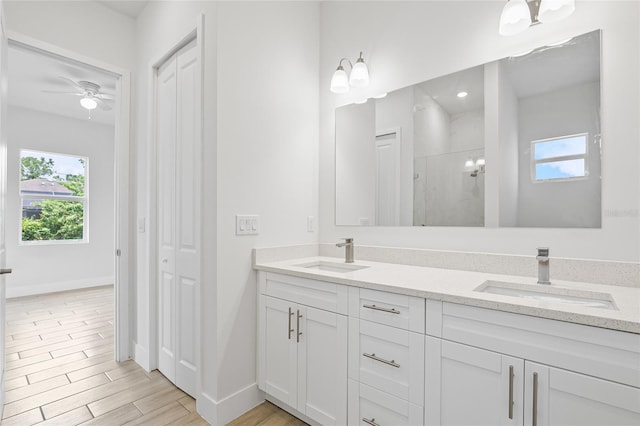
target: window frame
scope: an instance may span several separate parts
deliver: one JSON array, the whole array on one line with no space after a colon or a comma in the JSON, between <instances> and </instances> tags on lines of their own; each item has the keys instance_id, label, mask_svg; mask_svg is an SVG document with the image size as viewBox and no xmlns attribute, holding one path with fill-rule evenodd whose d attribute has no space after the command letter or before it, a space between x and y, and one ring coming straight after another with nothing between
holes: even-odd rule
<instances>
[{"instance_id":1,"label":"window frame","mask_svg":"<svg viewBox=\"0 0 640 426\"><path fill-rule=\"evenodd\" d=\"M87 156L64 153L59 153L28 148L21 148L19 151L18 166L18 195L19 199L18 208L19 212L18 231L18 246L34 246L80 244L89 244L89 238L89 159ZM66 195L23 194L20 188L20 183L22 182L21 169L22 153L26 151L32 152L45 157L48 155L72 157L84 160L84 196ZM83 239L54 240L22 240L22 231L23 208L25 200L49 200L82 202L83 208Z\"/></svg>"},{"instance_id":2,"label":"window frame","mask_svg":"<svg viewBox=\"0 0 640 426\"><path fill-rule=\"evenodd\" d=\"M589 178L589 133L586 132L566 135L531 141L530 150L530 174L532 183L537 184L575 181L584 180ZM547 142L572 138L584 136L585 146L585 153L581 154L565 155L552 157L536 160L535 155L535 148L536 144ZM557 178L541 179L537 179L536 164L554 163L563 161L584 159L584 176L578 176Z\"/></svg>"}]
</instances>

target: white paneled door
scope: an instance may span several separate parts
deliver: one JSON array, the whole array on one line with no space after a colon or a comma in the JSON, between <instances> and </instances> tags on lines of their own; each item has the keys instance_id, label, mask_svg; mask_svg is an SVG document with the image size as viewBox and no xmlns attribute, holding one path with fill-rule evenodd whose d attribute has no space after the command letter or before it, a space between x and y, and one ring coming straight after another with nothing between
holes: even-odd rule
<instances>
[{"instance_id":1,"label":"white paneled door","mask_svg":"<svg viewBox=\"0 0 640 426\"><path fill-rule=\"evenodd\" d=\"M400 225L400 161L401 157L399 131L395 132L386 132L376 136L375 145L376 172L375 181L375 195L376 225L383 226L389 226Z\"/></svg>"},{"instance_id":2,"label":"white paneled door","mask_svg":"<svg viewBox=\"0 0 640 426\"><path fill-rule=\"evenodd\" d=\"M156 89L156 126L158 187L158 312L159 370L179 387L192 396L196 396L196 357L198 341L196 322L198 288L200 277L200 176L201 172L197 126L201 123L197 116L197 103L201 99L197 89L198 65L197 49L195 39L170 58L158 69Z\"/></svg>"},{"instance_id":3,"label":"white paneled door","mask_svg":"<svg viewBox=\"0 0 640 426\"><path fill-rule=\"evenodd\" d=\"M11 271L6 269L5 260L5 239L6 209L6 187L7 142L6 138L7 112L7 61L8 45L4 25L4 14L1 0L0 1L0 418L2 418L2 412L4 404L4 382L5 358L4 353L5 331L5 275Z\"/></svg>"}]
</instances>

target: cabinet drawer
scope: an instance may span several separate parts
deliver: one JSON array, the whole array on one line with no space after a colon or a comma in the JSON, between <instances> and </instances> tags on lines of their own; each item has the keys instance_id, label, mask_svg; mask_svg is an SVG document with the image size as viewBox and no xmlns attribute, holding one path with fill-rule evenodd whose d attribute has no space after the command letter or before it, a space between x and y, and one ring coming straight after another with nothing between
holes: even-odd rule
<instances>
[{"instance_id":1,"label":"cabinet drawer","mask_svg":"<svg viewBox=\"0 0 640 426\"><path fill-rule=\"evenodd\" d=\"M423 426L423 408L363 384L358 383L349 379L349 426Z\"/></svg>"},{"instance_id":2,"label":"cabinet drawer","mask_svg":"<svg viewBox=\"0 0 640 426\"><path fill-rule=\"evenodd\" d=\"M269 273L260 272L258 280L260 293L270 296L294 302L324 310L347 315L348 291L346 286L328 282L312 280L304 278L273 273Z\"/></svg>"},{"instance_id":3,"label":"cabinet drawer","mask_svg":"<svg viewBox=\"0 0 640 426\"><path fill-rule=\"evenodd\" d=\"M396 328L354 318L350 318L349 323L349 377L380 390L418 405L424 405L424 335Z\"/></svg>"},{"instance_id":4,"label":"cabinet drawer","mask_svg":"<svg viewBox=\"0 0 640 426\"><path fill-rule=\"evenodd\" d=\"M357 291L350 292L350 316L357 316L362 319L424 334L425 324L425 300L421 298L361 288Z\"/></svg>"}]
</instances>

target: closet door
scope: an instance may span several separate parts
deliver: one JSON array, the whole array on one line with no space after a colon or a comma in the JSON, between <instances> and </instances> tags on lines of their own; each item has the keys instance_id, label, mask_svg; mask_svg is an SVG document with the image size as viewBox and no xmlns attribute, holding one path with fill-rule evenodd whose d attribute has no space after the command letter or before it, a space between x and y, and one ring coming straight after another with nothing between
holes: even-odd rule
<instances>
[{"instance_id":1,"label":"closet door","mask_svg":"<svg viewBox=\"0 0 640 426\"><path fill-rule=\"evenodd\" d=\"M158 368L168 379L175 383L176 357L176 340L175 329L176 313L174 305L176 300L175 231L175 224L176 166L175 162L176 140L176 93L177 89L176 76L176 58L172 56L158 71L157 83L156 130L158 168L157 178L158 198L158 263L159 267L158 276L158 337L159 345Z\"/></svg>"},{"instance_id":2,"label":"closet door","mask_svg":"<svg viewBox=\"0 0 640 426\"><path fill-rule=\"evenodd\" d=\"M197 126L200 121L197 116L196 102L200 99L196 83L198 58L195 40L177 53L177 95L176 128L177 132L176 155L176 209L175 214L176 250L175 254L176 266L176 297L175 301L176 317L176 386L195 396L196 386L196 303L197 287L200 281L200 264L199 260L200 250L200 159Z\"/></svg>"},{"instance_id":3,"label":"closet door","mask_svg":"<svg viewBox=\"0 0 640 426\"><path fill-rule=\"evenodd\" d=\"M197 102L201 99L196 85L198 57L195 40L174 54L158 71L157 84L156 134L158 158L158 211L159 281L158 285L159 303L158 310L159 324L159 368L162 373L184 391L192 395L196 394L197 310L197 298L200 276L200 177L201 173L198 134Z\"/></svg>"}]
</instances>

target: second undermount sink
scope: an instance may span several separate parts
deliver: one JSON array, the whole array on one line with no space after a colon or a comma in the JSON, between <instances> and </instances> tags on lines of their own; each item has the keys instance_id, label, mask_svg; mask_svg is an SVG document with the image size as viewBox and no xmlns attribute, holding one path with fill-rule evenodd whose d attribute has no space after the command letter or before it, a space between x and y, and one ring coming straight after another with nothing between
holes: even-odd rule
<instances>
[{"instance_id":1,"label":"second undermount sink","mask_svg":"<svg viewBox=\"0 0 640 426\"><path fill-rule=\"evenodd\" d=\"M357 265L353 264L333 262L327 261L314 261L314 262L295 265L295 266L300 267L307 269L320 270L320 271L342 273L346 273L367 268L370 266Z\"/></svg>"},{"instance_id":2,"label":"second undermount sink","mask_svg":"<svg viewBox=\"0 0 640 426\"><path fill-rule=\"evenodd\" d=\"M561 288L553 287L545 285L540 286L514 283L495 281L490 280L485 282L473 291L540 301L565 304L569 305L614 310L618 310L610 294Z\"/></svg>"}]
</instances>

